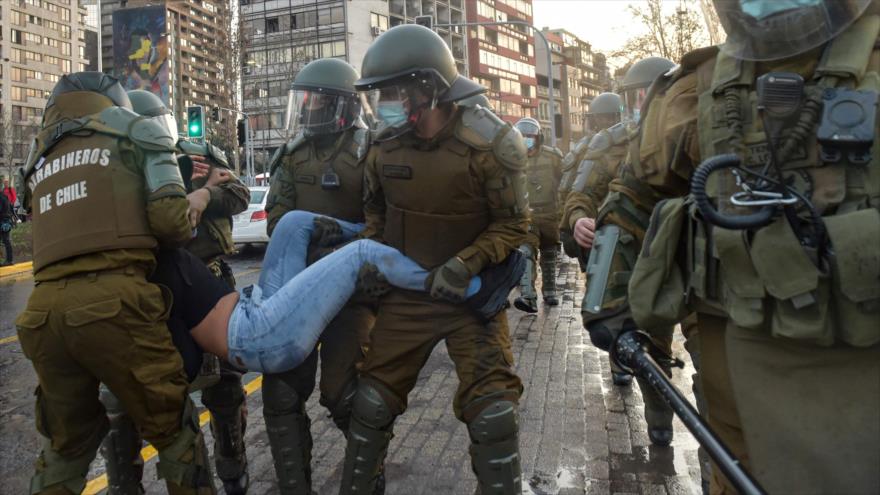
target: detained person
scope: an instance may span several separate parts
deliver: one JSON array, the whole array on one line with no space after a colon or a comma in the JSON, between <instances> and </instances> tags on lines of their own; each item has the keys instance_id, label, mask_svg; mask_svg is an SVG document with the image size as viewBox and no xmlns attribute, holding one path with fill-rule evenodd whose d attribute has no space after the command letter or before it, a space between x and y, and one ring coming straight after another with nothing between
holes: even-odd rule
<instances>
[{"instance_id":1,"label":"detained person","mask_svg":"<svg viewBox=\"0 0 880 495\"><path fill-rule=\"evenodd\" d=\"M278 222L267 250L259 283L237 292L217 280L198 259L182 249L163 251L151 281L169 288L174 300L168 324L176 344L184 358L187 374L191 379L198 370L202 353L206 351L228 359L230 363L253 371L276 373L294 368L309 356L324 329L361 285L366 289L377 286L376 279L406 291L425 292L429 272L394 248L369 240L353 240L307 267L307 255L310 242L317 240L323 245L352 240L363 226L302 211L291 211ZM467 307L486 320L491 319L507 305L507 296L524 272L524 258L517 250L500 263L489 267L471 279L467 291Z\"/></svg>"}]
</instances>

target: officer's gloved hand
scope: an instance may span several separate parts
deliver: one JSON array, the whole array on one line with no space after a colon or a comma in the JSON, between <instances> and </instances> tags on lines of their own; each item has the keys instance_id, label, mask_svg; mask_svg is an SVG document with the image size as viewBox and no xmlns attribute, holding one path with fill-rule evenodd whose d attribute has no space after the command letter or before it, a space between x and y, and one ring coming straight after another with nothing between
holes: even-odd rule
<instances>
[{"instance_id":1,"label":"officer's gloved hand","mask_svg":"<svg viewBox=\"0 0 880 495\"><path fill-rule=\"evenodd\" d=\"M471 276L467 267L462 259L457 256L449 259L445 264L432 270L429 275L426 281L426 287L432 297L445 299L457 303L465 301L468 288Z\"/></svg>"}]
</instances>

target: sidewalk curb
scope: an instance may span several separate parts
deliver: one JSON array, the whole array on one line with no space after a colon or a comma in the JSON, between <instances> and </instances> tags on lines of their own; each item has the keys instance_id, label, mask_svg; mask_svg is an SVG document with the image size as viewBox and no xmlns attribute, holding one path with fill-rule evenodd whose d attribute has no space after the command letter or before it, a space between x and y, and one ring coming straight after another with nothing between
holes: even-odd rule
<instances>
[{"instance_id":1,"label":"sidewalk curb","mask_svg":"<svg viewBox=\"0 0 880 495\"><path fill-rule=\"evenodd\" d=\"M31 271L33 267L32 261L21 263L15 264L10 266L0 267L0 278L16 275Z\"/></svg>"}]
</instances>

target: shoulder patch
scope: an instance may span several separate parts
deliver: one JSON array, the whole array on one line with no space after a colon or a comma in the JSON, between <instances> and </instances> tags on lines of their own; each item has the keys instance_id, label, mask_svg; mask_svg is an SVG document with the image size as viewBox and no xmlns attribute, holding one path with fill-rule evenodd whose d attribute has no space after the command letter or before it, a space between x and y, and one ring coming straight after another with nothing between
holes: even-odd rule
<instances>
[{"instance_id":1,"label":"shoulder patch","mask_svg":"<svg viewBox=\"0 0 880 495\"><path fill-rule=\"evenodd\" d=\"M479 150L488 150L492 148L496 138L508 124L502 120L493 113L482 107L465 107L462 111L460 119L455 129L455 134L458 139Z\"/></svg>"},{"instance_id":2,"label":"shoulder patch","mask_svg":"<svg viewBox=\"0 0 880 495\"><path fill-rule=\"evenodd\" d=\"M170 132L164 124L164 117L141 117L129 123L128 132L129 138L140 147L146 150L153 151L176 151L176 144L179 138Z\"/></svg>"}]
</instances>

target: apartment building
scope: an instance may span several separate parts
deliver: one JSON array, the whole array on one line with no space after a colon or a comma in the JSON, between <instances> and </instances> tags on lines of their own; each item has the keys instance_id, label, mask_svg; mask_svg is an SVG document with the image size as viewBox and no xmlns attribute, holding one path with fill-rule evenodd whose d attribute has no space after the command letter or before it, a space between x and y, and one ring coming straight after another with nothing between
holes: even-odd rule
<instances>
[{"instance_id":1,"label":"apartment building","mask_svg":"<svg viewBox=\"0 0 880 495\"><path fill-rule=\"evenodd\" d=\"M23 163L26 158L30 141L38 130L48 96L55 84L63 74L87 69L91 61L86 49L86 9L75 0L17 0L3 3L0 7L0 88L0 131L0 175L13 176L13 171Z\"/></svg>"},{"instance_id":2,"label":"apartment building","mask_svg":"<svg viewBox=\"0 0 880 495\"><path fill-rule=\"evenodd\" d=\"M388 0L388 7L390 18L390 27L407 23L413 23L418 16L434 16L435 31L446 42L454 56L459 73L467 76L469 73L467 41L465 28L461 26L454 26L467 21L465 0Z\"/></svg>"},{"instance_id":3,"label":"apartment building","mask_svg":"<svg viewBox=\"0 0 880 495\"><path fill-rule=\"evenodd\" d=\"M240 0L240 14L244 48L244 64L241 83L244 111L248 113L255 141L257 172L277 147L288 139L284 120L290 84L303 66L312 60L328 57L340 58L359 68L369 44L392 25L387 0Z\"/></svg>"},{"instance_id":4,"label":"apartment building","mask_svg":"<svg viewBox=\"0 0 880 495\"><path fill-rule=\"evenodd\" d=\"M522 117L535 117L537 105L536 59L534 34L530 28L522 25L496 25L469 27L467 48L470 78L489 88L488 96L496 113L506 121L515 122ZM496 22L521 21L530 25L533 21L531 0L466 0L466 13L468 22Z\"/></svg>"},{"instance_id":5,"label":"apartment building","mask_svg":"<svg viewBox=\"0 0 880 495\"><path fill-rule=\"evenodd\" d=\"M570 143L577 142L587 131L586 113L593 98L602 92L610 90L611 84L610 72L604 55L593 51L590 43L563 29L544 29L542 31L550 42L554 68L553 74L556 103L554 110L561 117L554 117L549 114L549 103L546 92L546 83L549 72L546 66L546 52L540 42L536 48L538 53L537 68L539 84L539 98L538 115L539 121L548 123L553 118L562 125L561 136L557 146L566 151Z\"/></svg>"},{"instance_id":6,"label":"apartment building","mask_svg":"<svg viewBox=\"0 0 880 495\"><path fill-rule=\"evenodd\" d=\"M236 88L234 52L231 47L231 14L227 8L228 3L220 0L101 0L101 35L103 71L120 77L127 86L131 85L130 79L149 76L142 74L131 74L132 68L129 63L137 57L138 63L152 66L148 71L162 74L142 87L158 93L174 112L181 130L185 122L185 114L187 106L200 105L205 107L207 126L211 140L226 150L234 149L236 115L223 111L219 122L211 122L210 109L214 107L233 108ZM151 44L152 53L137 54L139 48L147 42ZM114 33L114 14L119 26L126 26L123 33ZM167 63L167 69L160 67Z\"/></svg>"}]
</instances>

